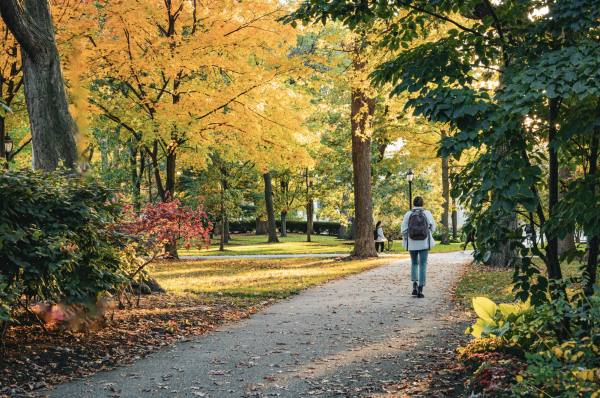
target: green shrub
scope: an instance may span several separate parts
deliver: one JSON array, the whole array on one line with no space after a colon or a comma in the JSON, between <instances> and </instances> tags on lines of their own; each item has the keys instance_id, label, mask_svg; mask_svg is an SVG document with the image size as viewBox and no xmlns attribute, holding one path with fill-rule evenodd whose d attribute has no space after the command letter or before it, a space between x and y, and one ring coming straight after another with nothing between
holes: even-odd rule
<instances>
[{"instance_id":1,"label":"green shrub","mask_svg":"<svg viewBox=\"0 0 600 398\"><path fill-rule=\"evenodd\" d=\"M255 219L250 221L230 221L229 224L229 232L232 233L249 233L255 230L256 228L256 223Z\"/></svg>"},{"instance_id":2,"label":"green shrub","mask_svg":"<svg viewBox=\"0 0 600 398\"><path fill-rule=\"evenodd\" d=\"M526 323L526 316L534 311L534 308L522 303L518 305L505 304L505 303L497 305L492 301L484 297L477 297L473 299L473 308L479 317L475 324L469 327L465 332L472 335L477 338L483 337L498 338L523 344L523 340L513 337L517 330L514 325L521 325Z\"/></svg>"},{"instance_id":3,"label":"green shrub","mask_svg":"<svg viewBox=\"0 0 600 398\"><path fill-rule=\"evenodd\" d=\"M334 236L337 236L341 227L341 223L329 222L322 222L314 221L313 226L314 234ZM256 221L252 220L253 221L229 221L229 231L232 233L249 233L256 229ZM307 221L296 221L286 220L286 226L287 232L294 233L306 233L307 229ZM280 230L281 224L281 220L276 220L276 224L277 230Z\"/></svg>"},{"instance_id":4,"label":"green shrub","mask_svg":"<svg viewBox=\"0 0 600 398\"><path fill-rule=\"evenodd\" d=\"M12 170L0 172L0 321L10 321L13 308L19 304L22 296L37 296L45 300L90 304L96 301L99 294L126 280L120 266L119 251L127 237L111 231L109 227L119 214L120 208L114 199L114 192L93 182L85 182L78 178L24 170Z\"/></svg>"},{"instance_id":5,"label":"green shrub","mask_svg":"<svg viewBox=\"0 0 600 398\"><path fill-rule=\"evenodd\" d=\"M529 322L515 326L514 337L520 339L536 338L536 342L531 346L536 352L528 353L526 359L529 366L519 379L519 384L514 390L519 393L533 391L543 392L544 396L577 397L585 396L590 397L598 396L600 389L600 288L595 284L593 294L585 297L581 294L580 285L568 282L568 286L573 289L573 296L568 300L562 292L556 292L553 301L537 306L532 318ZM568 333L570 337L568 341L559 342L556 337L556 330L563 325L563 315L570 320Z\"/></svg>"}]
</instances>

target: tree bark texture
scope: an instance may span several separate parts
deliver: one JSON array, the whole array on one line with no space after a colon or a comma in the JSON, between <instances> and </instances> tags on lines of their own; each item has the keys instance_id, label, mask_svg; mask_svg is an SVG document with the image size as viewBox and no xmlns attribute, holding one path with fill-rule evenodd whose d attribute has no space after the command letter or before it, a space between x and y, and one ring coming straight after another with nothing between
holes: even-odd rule
<instances>
[{"instance_id":1,"label":"tree bark texture","mask_svg":"<svg viewBox=\"0 0 600 398\"><path fill-rule=\"evenodd\" d=\"M311 242L311 236L313 233L313 223L314 207L314 203L312 199L309 199L306 206L307 216L307 228L306 232L307 236L307 242Z\"/></svg>"},{"instance_id":2,"label":"tree bark texture","mask_svg":"<svg viewBox=\"0 0 600 398\"><path fill-rule=\"evenodd\" d=\"M140 168L138 173L138 152L137 148L133 147L130 150L130 163L131 173L133 192L133 203L134 211L139 213L141 210L141 180L143 176L145 165L144 156L140 156Z\"/></svg>"},{"instance_id":3,"label":"tree bark texture","mask_svg":"<svg viewBox=\"0 0 600 398\"><path fill-rule=\"evenodd\" d=\"M458 239L457 228L458 230L458 216L457 211L458 210L454 209L451 214L452 226L453 233L452 234L453 239Z\"/></svg>"},{"instance_id":4,"label":"tree bark texture","mask_svg":"<svg viewBox=\"0 0 600 398\"><path fill-rule=\"evenodd\" d=\"M79 161L76 140L79 135L77 126L70 112L67 94L58 51L55 41L50 2L46 0L1 0L0 5L0 13L4 21L21 46L23 70L24 92L29 116L32 139L32 165L35 170L54 171L61 166L73 170Z\"/></svg>"},{"instance_id":5,"label":"tree bark texture","mask_svg":"<svg viewBox=\"0 0 600 398\"><path fill-rule=\"evenodd\" d=\"M230 223L227 217L226 217L225 221L224 232L224 242L225 244L229 244L231 238L229 226Z\"/></svg>"},{"instance_id":6,"label":"tree bark texture","mask_svg":"<svg viewBox=\"0 0 600 398\"><path fill-rule=\"evenodd\" d=\"M575 249L575 236L574 232L568 232L564 239L560 240L558 244L558 255L561 256L565 252L572 249ZM563 180L562 189L560 190L559 197L561 197L567 193L567 189L566 185L568 181L572 176L571 169L564 167L560 167L558 174L560 180Z\"/></svg>"},{"instance_id":7,"label":"tree bark texture","mask_svg":"<svg viewBox=\"0 0 600 398\"><path fill-rule=\"evenodd\" d=\"M221 173L222 177L221 182L221 199L222 215L221 213L222 221L222 232L221 236L222 236L221 240L223 244L229 244L229 223L227 214L227 210L225 204L224 196L229 188L227 177L228 173L226 167L221 167Z\"/></svg>"},{"instance_id":8,"label":"tree bark texture","mask_svg":"<svg viewBox=\"0 0 600 398\"><path fill-rule=\"evenodd\" d=\"M287 237L287 228L286 223L287 211L281 211L281 221L280 236L283 237Z\"/></svg>"},{"instance_id":9,"label":"tree bark texture","mask_svg":"<svg viewBox=\"0 0 600 398\"><path fill-rule=\"evenodd\" d=\"M549 182L548 186L549 206L549 213L551 218L554 214L554 208L557 204L559 199L559 173L558 153L551 145L556 138L557 130L555 120L558 113L559 103L559 98L550 99L549 120L549 143L548 147L549 155ZM558 240L555 236L550 239L546 235L547 241L546 250L548 262L547 266L548 270L548 278L555 280L562 280L562 274L558 258Z\"/></svg>"},{"instance_id":10,"label":"tree bark texture","mask_svg":"<svg viewBox=\"0 0 600 398\"><path fill-rule=\"evenodd\" d=\"M263 175L265 186L265 199L267 215L268 227L268 243L275 243L279 242L277 236L273 202L272 186L271 177L269 171Z\"/></svg>"},{"instance_id":11,"label":"tree bark texture","mask_svg":"<svg viewBox=\"0 0 600 398\"><path fill-rule=\"evenodd\" d=\"M450 245L449 236L449 213L450 197L449 188L450 190L449 181L449 164L447 156L446 158L442 158L442 187L443 203L442 222L444 229L441 240L441 244L446 245ZM442 139L447 136L445 130L442 130Z\"/></svg>"},{"instance_id":12,"label":"tree bark texture","mask_svg":"<svg viewBox=\"0 0 600 398\"><path fill-rule=\"evenodd\" d=\"M591 233L585 233L588 237L588 257L586 267L584 274L588 279L584 291L586 296L590 296L595 293L593 288L597 278L598 260L598 256L600 253L600 238L597 234L593 237ZM590 147L589 174L591 181L598 181L598 166L600 135L600 127L596 127L593 134ZM593 196L598 195L598 189L597 184L593 183L590 190ZM600 113L600 102L597 108Z\"/></svg>"},{"instance_id":13,"label":"tree bark texture","mask_svg":"<svg viewBox=\"0 0 600 398\"><path fill-rule=\"evenodd\" d=\"M340 211L343 221L350 223L349 217L348 216L348 212L345 207L348 202L349 202L349 198L347 194L345 192L342 197L342 207ZM349 228L341 223L340 228L338 235L338 239L346 239L346 236Z\"/></svg>"},{"instance_id":14,"label":"tree bark texture","mask_svg":"<svg viewBox=\"0 0 600 398\"><path fill-rule=\"evenodd\" d=\"M225 222L226 214L225 216L224 195L225 188L224 184L224 180L221 180L220 204L221 209L221 222L220 233L221 231L220 238L220 251L224 251L225 237Z\"/></svg>"},{"instance_id":15,"label":"tree bark texture","mask_svg":"<svg viewBox=\"0 0 600 398\"><path fill-rule=\"evenodd\" d=\"M0 117L0 163L6 160L5 143L5 119L4 117ZM3 164L3 169L8 169L9 167L8 162L7 162ZM1 83L0 85L0 90L1 88Z\"/></svg>"},{"instance_id":16,"label":"tree bark texture","mask_svg":"<svg viewBox=\"0 0 600 398\"><path fill-rule=\"evenodd\" d=\"M262 220L257 218L256 223L256 235L266 235L267 233L268 227L268 223L266 220Z\"/></svg>"},{"instance_id":17,"label":"tree bark texture","mask_svg":"<svg viewBox=\"0 0 600 398\"><path fill-rule=\"evenodd\" d=\"M361 258L378 257L373 238L373 214L371 184L371 139L369 131L377 99L370 95L361 87L353 87L352 91L351 118L352 153L355 205L355 245L351 256ZM356 52L351 67L358 72L366 69L366 62Z\"/></svg>"}]
</instances>

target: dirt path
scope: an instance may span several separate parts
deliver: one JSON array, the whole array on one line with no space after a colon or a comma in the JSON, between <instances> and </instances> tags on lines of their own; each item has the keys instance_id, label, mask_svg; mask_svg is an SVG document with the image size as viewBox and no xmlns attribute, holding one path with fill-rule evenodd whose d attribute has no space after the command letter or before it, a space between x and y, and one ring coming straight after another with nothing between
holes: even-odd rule
<instances>
[{"instance_id":1,"label":"dirt path","mask_svg":"<svg viewBox=\"0 0 600 398\"><path fill-rule=\"evenodd\" d=\"M299 397L368 396L385 397L409 395L418 396L428 391L435 396L459 396L453 376L437 372L452 355L453 344L463 336L464 325L458 314L453 312L449 298L451 286L459 276L461 266L468 258L467 254L455 253L430 254L425 300L412 298L410 280L410 260L401 260L367 272L310 289L294 297L274 305L237 324L223 327L193 340L163 349L150 358L139 360L134 365L59 386L55 390L46 392L51 397L63 398L128 397L261 397L268 396Z\"/></svg>"}]
</instances>

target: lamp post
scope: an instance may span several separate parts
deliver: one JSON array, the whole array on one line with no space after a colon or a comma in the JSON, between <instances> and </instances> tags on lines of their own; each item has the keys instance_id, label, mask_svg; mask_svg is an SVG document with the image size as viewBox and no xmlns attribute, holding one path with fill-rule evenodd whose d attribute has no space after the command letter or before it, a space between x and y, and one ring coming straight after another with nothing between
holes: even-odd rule
<instances>
[{"instance_id":1,"label":"lamp post","mask_svg":"<svg viewBox=\"0 0 600 398\"><path fill-rule=\"evenodd\" d=\"M409 170L406 176L407 176L407 180L409 184L409 210L412 209L412 183L414 176L412 169L409 169Z\"/></svg>"},{"instance_id":2,"label":"lamp post","mask_svg":"<svg viewBox=\"0 0 600 398\"><path fill-rule=\"evenodd\" d=\"M5 169L8 169L8 162L10 158L10 154L12 153L14 142L8 134L7 134L4 139L5 145L5 154L6 160Z\"/></svg>"}]
</instances>

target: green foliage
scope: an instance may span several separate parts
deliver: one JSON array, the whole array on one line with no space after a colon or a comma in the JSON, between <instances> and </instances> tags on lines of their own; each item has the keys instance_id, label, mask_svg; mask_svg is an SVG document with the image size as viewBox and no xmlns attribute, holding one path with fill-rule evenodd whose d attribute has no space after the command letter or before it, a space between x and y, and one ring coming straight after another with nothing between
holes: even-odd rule
<instances>
[{"instance_id":1,"label":"green foliage","mask_svg":"<svg viewBox=\"0 0 600 398\"><path fill-rule=\"evenodd\" d=\"M535 309L535 317L527 324L520 325L518 338L534 335L537 339L537 344L533 346L537 351L527 355L527 361L530 365L527 370L522 374L523 378L515 390L519 392L530 391L534 388L541 391L550 396L571 397L592 396L592 392L599 390L600 370L600 351L598 347L600 343L600 288L595 285L593 294L578 304L573 301L569 301L563 296ZM563 314L571 321L571 339L562 343L557 341L555 331L563 321Z\"/></svg>"},{"instance_id":2,"label":"green foliage","mask_svg":"<svg viewBox=\"0 0 600 398\"><path fill-rule=\"evenodd\" d=\"M337 236L341 225L340 223L330 222L325 222L313 221L313 229L315 234L333 236ZM233 233L246 233L254 231L256 228L256 221L230 221L229 226L229 231ZM307 221L298 221L286 220L286 226L287 232L296 233L306 233L307 229ZM280 230L281 222L280 220L276 220L277 229Z\"/></svg>"},{"instance_id":3,"label":"green foliage","mask_svg":"<svg viewBox=\"0 0 600 398\"><path fill-rule=\"evenodd\" d=\"M248 221L230 221L229 224L229 229L230 233L248 233L254 231L256 228L256 222L255 220L252 220Z\"/></svg>"},{"instance_id":4,"label":"green foliage","mask_svg":"<svg viewBox=\"0 0 600 398\"><path fill-rule=\"evenodd\" d=\"M43 299L88 304L95 302L99 293L125 281L120 265L119 250L126 239L108 228L119 214L120 208L114 199L114 192L94 182L86 182L78 178L51 173L45 173L23 170L11 171L0 173L0 320L10 320L11 309L22 295L37 296Z\"/></svg>"},{"instance_id":5,"label":"green foliage","mask_svg":"<svg viewBox=\"0 0 600 398\"><path fill-rule=\"evenodd\" d=\"M471 366L482 359L474 354L482 352L497 352L497 344L509 344L507 336L511 336L510 340L524 350L527 366L517 378L518 384L512 388L516 394L531 394L535 391L535 395L569 397L593 396L593 392L600 390L600 287L594 285L594 294L586 296L581 294L582 278L575 278L574 283L566 283L573 290L574 296L580 298L570 300L561 292L555 292L555 298L551 301L529 309L521 322L512 322L509 331L504 334L501 339L495 337L474 340L473 347L461 352L461 360L465 362L470 361ZM491 319L495 321L500 311L504 314L515 314L514 310L504 307L505 311L501 310L501 306L495 306L484 300L476 308L478 314L487 322ZM565 319L568 319L568 332L569 338L566 342L558 340L556 331L565 326ZM490 341L489 348L484 340Z\"/></svg>"},{"instance_id":6,"label":"green foliage","mask_svg":"<svg viewBox=\"0 0 600 398\"><path fill-rule=\"evenodd\" d=\"M333 222L329 222L313 221L313 228L314 234L322 235L337 236L339 232L341 225L340 223ZM307 233L307 221L286 221L286 227L288 232L299 233ZM278 222L279 226L280 224L279 220Z\"/></svg>"},{"instance_id":7,"label":"green foliage","mask_svg":"<svg viewBox=\"0 0 600 398\"><path fill-rule=\"evenodd\" d=\"M376 85L394 85L392 95L411 94L405 109L431 122L450 123L453 134L441 141L440 156L460 158L465 151L476 149L480 154L452 177L452 196L473 214L473 223L483 235L478 236L475 258L486 263L493 253L505 253L506 246L520 255L512 263L515 269L514 282L520 299L538 305L548 300L549 279L542 276L531 260L534 255L544 258L551 279L561 279L555 239L562 239L580 224L589 240L600 235L600 228L594 216L600 214L598 195L589 195L600 183L600 172L592 172L590 164L597 162L600 133L600 76L597 72L600 59L598 8L595 0L515 1L477 3L455 0L376 2L341 0L303 1L295 12L284 18L284 22L339 21L359 34L366 28L385 26L376 40L365 44L379 46L393 53L393 57L378 66L372 77ZM517 214L538 226L550 241L551 251L545 254L537 246L525 247L523 229L514 227ZM568 186L568 194L559 198L557 179L559 164L574 164L584 171L575 176ZM531 18L531 9L549 11ZM587 267L591 273L595 267L593 258Z\"/></svg>"},{"instance_id":8,"label":"green foliage","mask_svg":"<svg viewBox=\"0 0 600 398\"><path fill-rule=\"evenodd\" d=\"M528 305L522 304L519 306L502 303L504 304L497 305L492 301L484 297L473 298L473 307L479 318L476 323L468 328L464 333L469 333L478 338L484 337L501 338L507 341L513 340L512 335L513 325L523 323L523 316L533 311Z\"/></svg>"}]
</instances>

